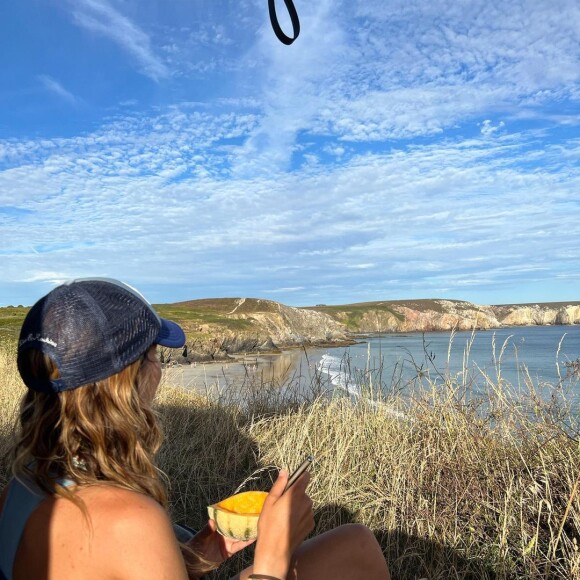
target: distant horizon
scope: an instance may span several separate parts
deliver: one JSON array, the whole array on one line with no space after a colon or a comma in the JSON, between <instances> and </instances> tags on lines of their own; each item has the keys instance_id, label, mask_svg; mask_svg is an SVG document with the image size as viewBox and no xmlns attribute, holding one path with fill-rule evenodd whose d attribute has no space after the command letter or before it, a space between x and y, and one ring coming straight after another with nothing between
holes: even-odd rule
<instances>
[{"instance_id":1,"label":"distant horizon","mask_svg":"<svg viewBox=\"0 0 580 580\"><path fill-rule=\"evenodd\" d=\"M416 298L373 300L358 302L347 302L333 303L327 302L308 305L300 304L301 305L290 304L269 298L264 297L240 296L208 296L183 300L164 302L151 302L155 306L164 306L189 302L207 300L237 300L244 299L269 301L296 308L306 308L347 306L387 302L439 301L442 300L453 302L465 302L479 306L525 306L557 304L566 305L580 305L580 300L564 301L566 300L544 301L540 302L536 301L520 303L515 302L499 303L477 303L466 300L436 297L434 298ZM29 308L33 306L34 302L30 304L17 303L19 304L0 304L0 308L20 307L25 308ZM43 298L40 295L38 299Z\"/></svg>"},{"instance_id":2,"label":"distant horizon","mask_svg":"<svg viewBox=\"0 0 580 580\"><path fill-rule=\"evenodd\" d=\"M318 306L344 306L365 304L387 302L402 302L425 301L439 301L443 300L453 302L465 302L479 306L527 306L552 304L573 305L580 304L580 300L564 301L560 300L544 302L529 302L519 303L513 302L493 304L476 303L460 299L438 298L418 298L398 299L372 300L360 302L322 303L307 305L295 305L283 303L279 301L268 298L252 297L241 297L229 296L227 297L209 297L173 302L161 302L155 304L162 305L179 304L191 301L202 300L238 300L242 298L258 300L266 300L297 308L314 308Z\"/></svg>"},{"instance_id":3,"label":"distant horizon","mask_svg":"<svg viewBox=\"0 0 580 580\"><path fill-rule=\"evenodd\" d=\"M151 302L176 302L206 296L259 296L290 305L323 303L342 304L392 299L402 295L414 300L430 296L490 305L559 302L578 293L580 273L580 45L577 40L580 4L567 0L508 3L495 0L437 0L413 3L402 0L295 0L302 32L292 47L281 44L272 32L266 0L191 2L172 0L22 0L5 3L0 29L0 49L5 56L0 81L0 305L31 304L63 280L95 276L118 278L138 288ZM282 29L290 26L285 10L280 10Z\"/></svg>"}]
</instances>

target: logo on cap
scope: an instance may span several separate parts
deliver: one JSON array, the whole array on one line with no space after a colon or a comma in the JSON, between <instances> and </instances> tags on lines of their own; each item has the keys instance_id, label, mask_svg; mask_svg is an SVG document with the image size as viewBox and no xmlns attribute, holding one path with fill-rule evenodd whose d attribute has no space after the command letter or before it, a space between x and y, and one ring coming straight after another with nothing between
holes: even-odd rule
<instances>
[{"instance_id":1,"label":"logo on cap","mask_svg":"<svg viewBox=\"0 0 580 580\"><path fill-rule=\"evenodd\" d=\"M35 341L45 343L55 347L57 346L57 343L48 337L44 337L40 334L35 334L29 333L27 337L19 341L19 347L26 343Z\"/></svg>"}]
</instances>

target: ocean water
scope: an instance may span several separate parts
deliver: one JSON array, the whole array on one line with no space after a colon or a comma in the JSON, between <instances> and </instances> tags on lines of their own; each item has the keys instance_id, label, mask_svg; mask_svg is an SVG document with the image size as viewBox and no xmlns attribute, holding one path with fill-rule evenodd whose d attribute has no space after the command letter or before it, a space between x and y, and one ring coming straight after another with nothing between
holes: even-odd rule
<instances>
[{"instance_id":1,"label":"ocean water","mask_svg":"<svg viewBox=\"0 0 580 580\"><path fill-rule=\"evenodd\" d=\"M418 386L417 377L424 377L437 384L441 384L450 376L459 384L467 385L473 395L485 395L487 377L496 384L501 380L510 384L514 390L527 390L527 384L532 385L542 397L551 397L555 390L575 404L580 404L580 383L577 376L570 376L565 363L577 360L580 356L580 326L564 326L515 327L484 331L451 333L445 332L387 334L363 337L356 344L346 347L294 349L275 355L242 356L232 362L200 365L171 370L170 382L192 389L221 391L246 385L281 384L297 383L307 389L314 384L321 386L324 392L344 392L354 396L367 396L380 390L385 395Z\"/></svg>"},{"instance_id":2,"label":"ocean water","mask_svg":"<svg viewBox=\"0 0 580 580\"><path fill-rule=\"evenodd\" d=\"M516 389L524 389L531 384L540 391L553 392L549 387L555 387L576 401L580 401L580 383L565 364L580 358L580 326L535 326L531 327L515 327L473 332L444 332L389 334L368 337L349 347L330 349L316 349L309 354L318 372L326 376L333 385L354 394L361 394L361 388L380 389L387 392L403 388L422 376L440 384L449 376L468 386L474 394L485 393L487 378L496 383L501 379Z\"/></svg>"}]
</instances>

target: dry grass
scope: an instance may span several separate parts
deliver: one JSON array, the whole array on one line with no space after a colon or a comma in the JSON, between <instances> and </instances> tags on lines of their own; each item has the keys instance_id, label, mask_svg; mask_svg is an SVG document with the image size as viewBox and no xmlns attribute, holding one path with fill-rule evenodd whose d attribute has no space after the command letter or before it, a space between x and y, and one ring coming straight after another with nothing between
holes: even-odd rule
<instances>
[{"instance_id":1,"label":"dry grass","mask_svg":"<svg viewBox=\"0 0 580 580\"><path fill-rule=\"evenodd\" d=\"M252 429L265 462L279 462L285 457L313 452L320 459L312 487L312 495L318 505L323 507L324 520L318 524L322 530L338 516L341 521L359 521L371 527L379 537L396 578L549 578L570 578L579 572L578 545L572 541L580 523L578 496L572 498L579 477L578 444L559 432L538 433L528 429L512 436L495 432L475 417L435 405L420 406L411 421L394 420L385 410L364 404L354 405L349 400L337 400L328 404L321 402L288 416L258 422Z\"/></svg>"},{"instance_id":2,"label":"dry grass","mask_svg":"<svg viewBox=\"0 0 580 580\"><path fill-rule=\"evenodd\" d=\"M2 487L9 477L9 466L4 458L9 449L20 400L24 391L24 388L19 376L16 363L16 341L0 342L0 487Z\"/></svg>"},{"instance_id":3,"label":"dry grass","mask_svg":"<svg viewBox=\"0 0 580 580\"><path fill-rule=\"evenodd\" d=\"M163 384L156 403L167 437L158 461L171 480L171 507L174 517L198 528L205 523L207 505L232 493L250 475L245 487L267 488L275 471L272 466L294 467L309 453L316 457L310 492L316 507L317 532L351 521L366 523L374 531L382 545L394 579L488 579L580 579L580 453L577 410L570 409L560 397L542 398L530 383L527 396L513 392L503 380L487 380L488 391L484 405L466 397L462 382L450 376L436 385L434 379L418 376L413 397L397 394L388 400L354 401L346 397L305 396L287 389L283 398L279 390L250 388L244 401L211 401ZM19 382L11 352L0 348L0 389L2 441L6 440ZM211 577L226 578L246 562L251 554L238 557ZM1 464L0 477L6 478L6 465Z\"/></svg>"}]
</instances>

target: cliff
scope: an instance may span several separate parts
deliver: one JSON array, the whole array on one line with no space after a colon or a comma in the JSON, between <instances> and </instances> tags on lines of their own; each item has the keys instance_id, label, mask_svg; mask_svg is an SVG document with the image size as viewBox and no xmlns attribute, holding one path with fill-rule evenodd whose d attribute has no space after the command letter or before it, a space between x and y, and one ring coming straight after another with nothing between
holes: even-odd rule
<instances>
[{"instance_id":1,"label":"cliff","mask_svg":"<svg viewBox=\"0 0 580 580\"><path fill-rule=\"evenodd\" d=\"M156 307L162 316L178 320L183 326L187 335L187 345L181 354L177 355L168 350L163 353L168 362L186 363L196 361L224 360L237 353L254 353L279 352L279 347L292 347L350 343L348 332L342 324L326 314L317 311L287 306L273 301L247 298L226 298L189 301L170 305L157 305Z\"/></svg>"},{"instance_id":2,"label":"cliff","mask_svg":"<svg viewBox=\"0 0 580 580\"><path fill-rule=\"evenodd\" d=\"M351 333L404 332L443 330L467 330L475 327L485 329L500 326L499 322L490 306L481 306L462 301L436 300L417 300L413 301L391 301L371 302L340 306L322 306L314 307L344 324Z\"/></svg>"},{"instance_id":3,"label":"cliff","mask_svg":"<svg viewBox=\"0 0 580 580\"><path fill-rule=\"evenodd\" d=\"M502 326L550 325L561 325L576 324L580 323L580 304L576 303L549 303L547 304L528 304L515 306L513 305L498 305L492 307Z\"/></svg>"},{"instance_id":4,"label":"cliff","mask_svg":"<svg viewBox=\"0 0 580 580\"><path fill-rule=\"evenodd\" d=\"M304 308L289 307L273 301L241 298L200 300L156 306L162 315L180 321L186 329L189 344L181 355L166 353L175 362L185 362L226 359L231 355L243 352L277 352L280 347L347 344L356 334L387 332L417 332L483 329L520 325L561 324L580 324L580 302L490 306L461 301L441 300L384 301L334 306L321 305Z\"/></svg>"},{"instance_id":5,"label":"cliff","mask_svg":"<svg viewBox=\"0 0 580 580\"><path fill-rule=\"evenodd\" d=\"M580 302L509 305L476 305L468 301L436 300L392 301L371 302L340 306L322 306L314 307L343 323L350 332L363 333L392 332L410 332L417 331L486 329L513 326L561 324L580 324Z\"/></svg>"}]
</instances>

